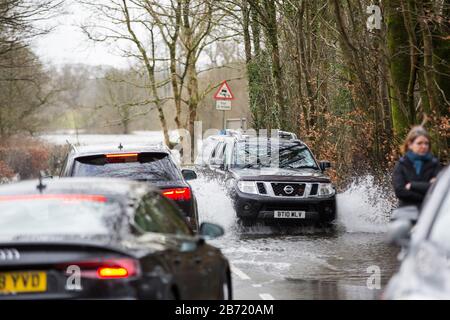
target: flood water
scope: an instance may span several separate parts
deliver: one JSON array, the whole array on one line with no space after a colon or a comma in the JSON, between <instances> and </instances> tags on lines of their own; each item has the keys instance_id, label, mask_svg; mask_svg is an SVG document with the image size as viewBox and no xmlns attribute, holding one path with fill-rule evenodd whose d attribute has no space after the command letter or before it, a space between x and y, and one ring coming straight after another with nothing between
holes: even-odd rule
<instances>
[{"instance_id":1,"label":"flood water","mask_svg":"<svg viewBox=\"0 0 450 320\"><path fill-rule=\"evenodd\" d=\"M367 193L381 192L373 184L372 179L368 178L352 186L345 192L338 195L338 220L335 228L319 229L311 227L298 227L286 228L263 226L257 226L245 228L238 226L231 201L225 194L225 190L217 181L202 178L192 183L198 199L201 220L221 224L226 230L226 235L212 243L221 248L232 264L250 276L254 287L266 287L276 299L378 299L385 285L398 267L397 255L398 250L385 244L385 233L387 222L387 212L390 206L381 194L373 200L373 204L368 199ZM369 280L370 276L380 270L380 287L376 286L378 282ZM235 289L235 297L244 299L249 298L245 292L241 295Z\"/></svg>"},{"instance_id":2,"label":"flood water","mask_svg":"<svg viewBox=\"0 0 450 320\"><path fill-rule=\"evenodd\" d=\"M219 182L201 177L192 183L198 202L200 220L220 224L226 229L226 236L211 242L222 250L232 265L246 275L243 280L233 273L234 297L238 299L256 299L255 291L269 293L275 299L378 299L391 276L398 269L397 249L390 247L384 243L388 215L392 207L380 188L375 185L371 177L364 177L354 184L346 191L338 195L338 220L335 227L326 230L309 227L279 228L260 226L245 228L238 227L231 201ZM65 135L57 134L42 136L49 142L63 144L68 140L72 143L89 144L119 143L126 144L156 143L162 140L162 135L157 132L142 132L134 135ZM370 281L374 271L380 271L380 281Z\"/></svg>"}]
</instances>

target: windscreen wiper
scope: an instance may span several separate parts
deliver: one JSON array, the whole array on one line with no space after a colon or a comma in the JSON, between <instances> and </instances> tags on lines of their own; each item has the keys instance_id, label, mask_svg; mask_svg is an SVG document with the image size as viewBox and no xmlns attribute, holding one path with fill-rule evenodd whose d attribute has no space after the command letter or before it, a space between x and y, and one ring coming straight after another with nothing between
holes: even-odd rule
<instances>
[{"instance_id":1,"label":"windscreen wiper","mask_svg":"<svg viewBox=\"0 0 450 320\"><path fill-rule=\"evenodd\" d=\"M288 161L284 163L280 163L280 167L281 165L286 166L287 166L293 163L304 160L305 158L305 156L300 157L302 156L295 158Z\"/></svg>"},{"instance_id":2,"label":"windscreen wiper","mask_svg":"<svg viewBox=\"0 0 450 320\"><path fill-rule=\"evenodd\" d=\"M290 150L297 147L302 147L302 145L298 144L293 144L293 145L283 148L281 148L278 150L281 154L281 152ZM302 151L304 148L303 146Z\"/></svg>"},{"instance_id":3,"label":"windscreen wiper","mask_svg":"<svg viewBox=\"0 0 450 320\"><path fill-rule=\"evenodd\" d=\"M289 165L283 165L285 166L280 166L280 168L284 168L299 169L313 169L318 170L318 167L314 165L308 165L296 167Z\"/></svg>"},{"instance_id":4,"label":"windscreen wiper","mask_svg":"<svg viewBox=\"0 0 450 320\"><path fill-rule=\"evenodd\" d=\"M242 167L245 169L256 167L260 168L262 165L261 163L255 163L251 164L248 164Z\"/></svg>"}]
</instances>

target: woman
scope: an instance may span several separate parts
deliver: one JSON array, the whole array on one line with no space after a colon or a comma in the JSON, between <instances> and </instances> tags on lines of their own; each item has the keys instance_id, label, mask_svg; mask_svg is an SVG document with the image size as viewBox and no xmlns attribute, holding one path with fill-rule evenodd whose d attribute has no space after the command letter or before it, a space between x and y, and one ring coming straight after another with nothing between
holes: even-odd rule
<instances>
[{"instance_id":1,"label":"woman","mask_svg":"<svg viewBox=\"0 0 450 320\"><path fill-rule=\"evenodd\" d=\"M420 208L427 192L430 187L435 181L440 169L439 161L431 154L431 140L427 131L422 126L417 126L410 131L404 143L403 148L404 156L398 162L395 167L393 175L393 182L395 193L400 201L399 206L405 206L414 205Z\"/></svg>"}]
</instances>

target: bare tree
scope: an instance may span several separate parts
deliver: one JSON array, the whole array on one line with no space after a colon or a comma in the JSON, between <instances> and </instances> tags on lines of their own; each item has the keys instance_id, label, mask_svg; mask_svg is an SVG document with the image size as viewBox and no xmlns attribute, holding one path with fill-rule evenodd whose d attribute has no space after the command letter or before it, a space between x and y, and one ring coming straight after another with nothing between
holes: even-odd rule
<instances>
[{"instance_id":1,"label":"bare tree","mask_svg":"<svg viewBox=\"0 0 450 320\"><path fill-rule=\"evenodd\" d=\"M141 79L138 73L131 70L123 70L113 69L108 71L103 79L99 79L99 103L95 107L96 110L102 110L106 113L111 109L113 120L106 119L106 126L121 126L123 134L130 134L130 123L137 117L149 114L152 109L147 106L152 103L146 99L145 89L137 85Z\"/></svg>"},{"instance_id":2,"label":"bare tree","mask_svg":"<svg viewBox=\"0 0 450 320\"><path fill-rule=\"evenodd\" d=\"M51 18L60 13L62 1L52 0L1 0L0 5L0 94L2 98L0 102L0 136L7 136L23 131L34 132L39 126L41 118L38 114L55 96L60 89L54 89L50 76L44 69L38 58L29 48L30 42L37 37L50 32L52 28L39 28L36 24Z\"/></svg>"},{"instance_id":3,"label":"bare tree","mask_svg":"<svg viewBox=\"0 0 450 320\"><path fill-rule=\"evenodd\" d=\"M194 125L197 115L198 104L220 83L210 85L201 90L199 86L199 69L198 62L207 47L235 36L225 25L228 12L222 9L223 3L219 1L203 0L172 0L168 1L132 0L135 4L148 12L150 18L158 28L163 41L166 46L170 68L170 76L176 112L175 121L178 129L187 128L193 138ZM186 105L188 117L185 122L181 118L184 105Z\"/></svg>"},{"instance_id":4,"label":"bare tree","mask_svg":"<svg viewBox=\"0 0 450 320\"><path fill-rule=\"evenodd\" d=\"M121 49L124 56L136 58L143 66L148 79L149 95L153 98L156 108L159 112L162 127L168 144L168 130L166 118L163 108L167 101L173 101L176 109L174 120L178 129L187 128L192 138L199 103L221 83L212 83L202 89L199 85L199 75L202 71L199 67L198 62L208 47L222 41L233 38L235 33L218 29L227 17L226 11L222 10L219 2L210 0L171 0L165 1L143 0L113 0L101 3L83 0L84 4L96 10L96 22L91 25L84 25L83 29L92 40L118 42L128 41L134 45L134 50ZM160 96L158 88L171 84L172 90L172 97ZM158 72L167 67L167 62L170 73L167 79L158 76ZM98 16L102 17L100 24ZM183 120L183 114L188 116Z\"/></svg>"},{"instance_id":5,"label":"bare tree","mask_svg":"<svg viewBox=\"0 0 450 320\"><path fill-rule=\"evenodd\" d=\"M38 27L37 22L47 21L61 13L61 8L64 0L2 0L0 3L0 62L3 55L29 46L31 40L39 36L49 33L54 28L50 27Z\"/></svg>"},{"instance_id":6,"label":"bare tree","mask_svg":"<svg viewBox=\"0 0 450 320\"><path fill-rule=\"evenodd\" d=\"M25 132L34 133L43 123L41 119L42 112L46 106L51 103L60 91L56 83L53 83L49 73L43 69L43 67L32 52L26 48L23 48L3 55L3 63L10 65L8 68L0 68L0 96L2 96L0 103L0 136L3 137L12 135L21 132Z\"/></svg>"},{"instance_id":7,"label":"bare tree","mask_svg":"<svg viewBox=\"0 0 450 320\"><path fill-rule=\"evenodd\" d=\"M102 42L106 41L119 42L128 42L133 45L134 49L122 49L122 54L127 57L132 57L136 59L141 63L146 75L148 92L156 109L157 109L166 144L170 146L169 130L164 109L164 105L168 97L161 97L158 89L164 84L164 80L157 83L157 64L160 60L158 59L156 49L157 45L155 31L156 27L154 23L146 19L142 19L142 12L135 6L131 0L112 0L101 3L83 0L82 3L95 12L95 23L82 25L82 29L91 40Z\"/></svg>"}]
</instances>

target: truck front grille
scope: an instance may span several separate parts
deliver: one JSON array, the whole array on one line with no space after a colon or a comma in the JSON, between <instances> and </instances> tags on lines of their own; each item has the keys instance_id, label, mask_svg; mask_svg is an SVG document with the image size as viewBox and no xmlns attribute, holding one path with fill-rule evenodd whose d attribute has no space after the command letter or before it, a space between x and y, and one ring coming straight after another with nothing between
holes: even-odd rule
<instances>
[{"instance_id":1,"label":"truck front grille","mask_svg":"<svg viewBox=\"0 0 450 320\"><path fill-rule=\"evenodd\" d=\"M306 184L302 183L271 183L272 188L275 195L275 196L294 197L301 197L304 195L305 191Z\"/></svg>"},{"instance_id":2,"label":"truck front grille","mask_svg":"<svg viewBox=\"0 0 450 320\"><path fill-rule=\"evenodd\" d=\"M259 181L255 184L257 184L258 191L260 195L275 197L293 198L297 198L316 197L318 194L318 183L300 182L267 182Z\"/></svg>"}]
</instances>

